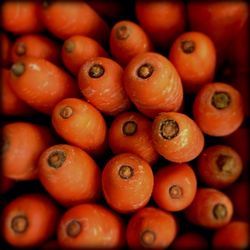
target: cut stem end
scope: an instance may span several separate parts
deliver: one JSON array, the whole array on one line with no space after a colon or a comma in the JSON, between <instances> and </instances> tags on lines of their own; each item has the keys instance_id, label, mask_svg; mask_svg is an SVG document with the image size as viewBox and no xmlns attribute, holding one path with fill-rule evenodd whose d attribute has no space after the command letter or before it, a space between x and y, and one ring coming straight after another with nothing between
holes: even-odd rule
<instances>
[{"instance_id":1,"label":"cut stem end","mask_svg":"<svg viewBox=\"0 0 250 250\"><path fill-rule=\"evenodd\" d=\"M97 78L101 77L104 73L105 71L103 66L99 64L95 64L90 68L88 73L91 78Z\"/></svg>"},{"instance_id":2,"label":"cut stem end","mask_svg":"<svg viewBox=\"0 0 250 250\"><path fill-rule=\"evenodd\" d=\"M160 127L159 132L162 138L163 137L165 139L170 140L177 136L179 132L179 127L177 122L173 120L169 119L162 121L159 127Z\"/></svg>"},{"instance_id":3,"label":"cut stem end","mask_svg":"<svg viewBox=\"0 0 250 250\"><path fill-rule=\"evenodd\" d=\"M65 152L63 151L55 150L57 151L55 151L51 153L50 154L47 161L49 166L54 168L56 169L61 167L66 159L66 155L67 156Z\"/></svg>"},{"instance_id":4,"label":"cut stem end","mask_svg":"<svg viewBox=\"0 0 250 250\"><path fill-rule=\"evenodd\" d=\"M73 220L67 225L66 230L66 232L69 237L74 238L78 236L80 234L81 230L81 226L80 222L77 221L77 220Z\"/></svg>"},{"instance_id":5,"label":"cut stem end","mask_svg":"<svg viewBox=\"0 0 250 250\"><path fill-rule=\"evenodd\" d=\"M11 226L12 230L16 233L20 233L19 234L23 233L27 230L28 226L28 220L26 216L22 215L17 215L19 216L15 216L12 220L11 222Z\"/></svg>"},{"instance_id":6,"label":"cut stem end","mask_svg":"<svg viewBox=\"0 0 250 250\"><path fill-rule=\"evenodd\" d=\"M133 121L129 121L125 122L122 128L123 134L127 136L131 136L135 134L137 130L137 123Z\"/></svg>"},{"instance_id":7,"label":"cut stem end","mask_svg":"<svg viewBox=\"0 0 250 250\"><path fill-rule=\"evenodd\" d=\"M128 179L132 177L134 173L133 168L130 166L126 165L122 165L119 169L119 176L123 179Z\"/></svg>"}]
</instances>

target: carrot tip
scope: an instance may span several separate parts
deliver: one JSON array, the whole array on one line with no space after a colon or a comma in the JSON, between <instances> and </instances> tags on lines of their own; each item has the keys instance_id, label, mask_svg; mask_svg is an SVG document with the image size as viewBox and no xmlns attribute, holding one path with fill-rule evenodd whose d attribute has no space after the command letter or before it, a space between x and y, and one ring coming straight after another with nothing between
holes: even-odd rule
<instances>
[{"instance_id":1,"label":"carrot tip","mask_svg":"<svg viewBox=\"0 0 250 250\"><path fill-rule=\"evenodd\" d=\"M216 219L220 220L218 219L224 219L227 215L227 209L225 205L220 203L219 203L215 205L213 209L213 215Z\"/></svg>"},{"instance_id":2,"label":"carrot tip","mask_svg":"<svg viewBox=\"0 0 250 250\"><path fill-rule=\"evenodd\" d=\"M28 220L26 216L22 215L17 215L19 216L15 216L11 221L11 227L15 233L23 233L27 230L28 226Z\"/></svg>"},{"instance_id":3,"label":"carrot tip","mask_svg":"<svg viewBox=\"0 0 250 250\"><path fill-rule=\"evenodd\" d=\"M105 71L103 66L99 64L95 64L89 69L88 73L91 78L97 78L101 77L104 73Z\"/></svg>"},{"instance_id":4,"label":"carrot tip","mask_svg":"<svg viewBox=\"0 0 250 250\"><path fill-rule=\"evenodd\" d=\"M73 109L69 106L65 106L67 107L62 108L60 112L60 116L64 119L67 119L73 115Z\"/></svg>"},{"instance_id":5,"label":"carrot tip","mask_svg":"<svg viewBox=\"0 0 250 250\"><path fill-rule=\"evenodd\" d=\"M137 124L133 121L128 121L124 123L122 128L123 134L127 136L131 136L135 134L137 130Z\"/></svg>"},{"instance_id":6,"label":"carrot tip","mask_svg":"<svg viewBox=\"0 0 250 250\"><path fill-rule=\"evenodd\" d=\"M154 244L155 240L156 240L156 236L155 232L154 232L150 230L146 230L142 232L140 237L140 241L143 246L152 246L150 245Z\"/></svg>"},{"instance_id":7,"label":"carrot tip","mask_svg":"<svg viewBox=\"0 0 250 250\"><path fill-rule=\"evenodd\" d=\"M72 53L74 51L75 47L75 43L69 40L67 40L66 42L65 40L64 47L65 51L69 53Z\"/></svg>"},{"instance_id":8,"label":"carrot tip","mask_svg":"<svg viewBox=\"0 0 250 250\"><path fill-rule=\"evenodd\" d=\"M195 43L191 40L184 40L186 41L181 41L181 48L184 53L188 54L192 53L195 49Z\"/></svg>"},{"instance_id":9,"label":"carrot tip","mask_svg":"<svg viewBox=\"0 0 250 250\"><path fill-rule=\"evenodd\" d=\"M232 157L228 155L225 155L221 154L217 157L216 161L216 165L217 165L219 170L227 174L232 174L232 171L234 167L234 162L233 157Z\"/></svg>"},{"instance_id":10,"label":"carrot tip","mask_svg":"<svg viewBox=\"0 0 250 250\"><path fill-rule=\"evenodd\" d=\"M19 62L18 62L14 64L13 64L11 68L11 72L16 76L20 76L24 73L25 69L25 65L23 63Z\"/></svg>"},{"instance_id":11,"label":"carrot tip","mask_svg":"<svg viewBox=\"0 0 250 250\"><path fill-rule=\"evenodd\" d=\"M26 44L22 43L18 43L16 47L15 53L19 56L21 56L25 54L26 52Z\"/></svg>"},{"instance_id":12,"label":"carrot tip","mask_svg":"<svg viewBox=\"0 0 250 250\"><path fill-rule=\"evenodd\" d=\"M132 167L127 165L122 165L119 170L119 176L123 179L128 179L132 177L134 173L132 172L134 172Z\"/></svg>"},{"instance_id":13,"label":"carrot tip","mask_svg":"<svg viewBox=\"0 0 250 250\"><path fill-rule=\"evenodd\" d=\"M212 97L212 104L215 108L219 109L223 109L228 107L231 101L230 95L226 92L215 92Z\"/></svg>"},{"instance_id":14,"label":"carrot tip","mask_svg":"<svg viewBox=\"0 0 250 250\"><path fill-rule=\"evenodd\" d=\"M152 74L153 74L154 70L153 66L150 64L147 63L142 65L138 68L137 73L138 77L145 79L149 78Z\"/></svg>"},{"instance_id":15,"label":"carrot tip","mask_svg":"<svg viewBox=\"0 0 250 250\"><path fill-rule=\"evenodd\" d=\"M178 199L182 197L183 193L183 191L181 187L177 185L174 185L170 187L169 190L169 194L172 199Z\"/></svg>"},{"instance_id":16,"label":"carrot tip","mask_svg":"<svg viewBox=\"0 0 250 250\"><path fill-rule=\"evenodd\" d=\"M121 26L119 26L116 30L116 38L119 40L124 40L128 38L130 34L129 29L128 30L127 26L123 25Z\"/></svg>"},{"instance_id":17,"label":"carrot tip","mask_svg":"<svg viewBox=\"0 0 250 250\"><path fill-rule=\"evenodd\" d=\"M77 221L77 220L73 220L67 225L66 230L66 232L69 237L74 238L78 236L80 234L81 230L81 226L80 222Z\"/></svg>"},{"instance_id":18,"label":"carrot tip","mask_svg":"<svg viewBox=\"0 0 250 250\"><path fill-rule=\"evenodd\" d=\"M58 150L53 152L48 156L48 160L47 161L50 167L52 167L56 169L61 167L64 162L66 158L66 153L63 151L58 151Z\"/></svg>"},{"instance_id":19,"label":"carrot tip","mask_svg":"<svg viewBox=\"0 0 250 250\"><path fill-rule=\"evenodd\" d=\"M165 139L170 140L177 136L177 135L179 131L179 127L176 121L168 119L161 122L159 132L161 136Z\"/></svg>"}]
</instances>

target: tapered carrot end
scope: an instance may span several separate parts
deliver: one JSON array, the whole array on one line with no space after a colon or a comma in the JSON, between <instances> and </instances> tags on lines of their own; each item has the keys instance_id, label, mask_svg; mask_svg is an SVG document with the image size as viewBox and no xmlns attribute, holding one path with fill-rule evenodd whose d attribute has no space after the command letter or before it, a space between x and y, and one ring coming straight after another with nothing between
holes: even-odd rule
<instances>
[{"instance_id":1,"label":"tapered carrot end","mask_svg":"<svg viewBox=\"0 0 250 250\"><path fill-rule=\"evenodd\" d=\"M13 64L11 68L11 72L16 76L17 76L17 77L22 75L24 73L25 69L25 65L21 62L16 62L18 63Z\"/></svg>"},{"instance_id":2,"label":"tapered carrot end","mask_svg":"<svg viewBox=\"0 0 250 250\"><path fill-rule=\"evenodd\" d=\"M48 157L48 160L47 161L50 167L52 167L56 169L61 167L66 159L67 156L65 151L61 151L55 150L57 151L53 151Z\"/></svg>"}]
</instances>

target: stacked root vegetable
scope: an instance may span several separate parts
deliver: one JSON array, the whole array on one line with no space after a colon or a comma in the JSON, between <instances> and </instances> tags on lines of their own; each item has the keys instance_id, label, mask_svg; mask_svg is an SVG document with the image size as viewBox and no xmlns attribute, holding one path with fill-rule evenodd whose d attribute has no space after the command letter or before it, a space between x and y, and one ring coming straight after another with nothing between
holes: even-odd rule
<instances>
[{"instance_id":1,"label":"stacked root vegetable","mask_svg":"<svg viewBox=\"0 0 250 250\"><path fill-rule=\"evenodd\" d=\"M138 0L122 1L109 0L75 1L20 1L1 2L1 113L2 117L1 172L0 186L1 240L4 249L26 248L55 249L126 248L133 249L150 248L191 249L222 248L245 249L249 247L248 171L249 157L249 99L248 31L249 7L247 1L142 1Z\"/></svg>"}]
</instances>

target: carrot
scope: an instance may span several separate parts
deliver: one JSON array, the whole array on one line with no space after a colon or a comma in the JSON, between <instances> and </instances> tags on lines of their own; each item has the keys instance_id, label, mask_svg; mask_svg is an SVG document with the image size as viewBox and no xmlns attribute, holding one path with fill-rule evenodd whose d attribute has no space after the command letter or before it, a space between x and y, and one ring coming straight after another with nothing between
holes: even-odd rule
<instances>
[{"instance_id":1,"label":"carrot","mask_svg":"<svg viewBox=\"0 0 250 250\"><path fill-rule=\"evenodd\" d=\"M21 57L25 56L29 56L46 59L47 60L55 64L59 64L60 60L60 49L59 44L58 44L53 40L49 38L44 35L36 34L27 34L29 35L24 35L17 38L14 43L11 50L12 61L14 62L18 61Z\"/></svg>"},{"instance_id":2,"label":"carrot","mask_svg":"<svg viewBox=\"0 0 250 250\"><path fill-rule=\"evenodd\" d=\"M167 166L163 167L156 171L154 178L154 187L152 196L157 205L161 208L165 210L172 211L180 211L184 209L190 205L194 198L196 193L197 187L197 182L195 174L193 170L189 164L185 163L181 164L171 164Z\"/></svg>"},{"instance_id":3,"label":"carrot","mask_svg":"<svg viewBox=\"0 0 250 250\"><path fill-rule=\"evenodd\" d=\"M239 181L229 186L225 191L231 200L233 204L234 210L234 218L238 220L248 221L249 217L249 184L247 181L243 180L244 181Z\"/></svg>"},{"instance_id":4,"label":"carrot","mask_svg":"<svg viewBox=\"0 0 250 250\"><path fill-rule=\"evenodd\" d=\"M59 211L57 207L51 199L47 195L43 194L33 193L35 194L24 194L16 198L6 205L2 213L2 225L1 223L2 234L5 240L10 244L15 247L24 248L38 247L47 240L55 233L58 219L59 217Z\"/></svg>"},{"instance_id":5,"label":"carrot","mask_svg":"<svg viewBox=\"0 0 250 250\"><path fill-rule=\"evenodd\" d=\"M112 249L110 248L115 248L119 249L125 245L124 235L125 231L125 226L123 220L115 213L111 210L101 205L95 204L83 204L75 206L66 211L61 218L58 228L57 234L57 238L60 246L66 249L77 248L96 248L100 249L105 248Z\"/></svg>"},{"instance_id":6,"label":"carrot","mask_svg":"<svg viewBox=\"0 0 250 250\"><path fill-rule=\"evenodd\" d=\"M22 1L18 0L14 1L10 1L4 0L1 4L1 27L7 31L17 34L22 34L40 32L44 30L44 27L40 19L40 7L38 1Z\"/></svg>"},{"instance_id":7,"label":"carrot","mask_svg":"<svg viewBox=\"0 0 250 250\"><path fill-rule=\"evenodd\" d=\"M35 113L35 110L34 110L22 100L18 97L12 89L10 85L10 70L3 68L2 67L0 75L1 79L1 104L0 113L7 116L24 116L31 115Z\"/></svg>"},{"instance_id":8,"label":"carrot","mask_svg":"<svg viewBox=\"0 0 250 250\"><path fill-rule=\"evenodd\" d=\"M175 40L170 49L169 56L169 60L173 63L177 70L181 78L185 92L196 92L205 84L213 81L215 75L216 63L216 51L213 43L211 39L206 35L200 32L189 31L182 34Z\"/></svg>"},{"instance_id":9,"label":"carrot","mask_svg":"<svg viewBox=\"0 0 250 250\"><path fill-rule=\"evenodd\" d=\"M60 136L70 144L81 148L89 153L93 155L100 154L105 150L106 145L107 127L104 119L100 112L90 104L81 99L73 98L66 98L58 103L55 107L52 114L52 123L55 130Z\"/></svg>"},{"instance_id":10,"label":"carrot","mask_svg":"<svg viewBox=\"0 0 250 250\"><path fill-rule=\"evenodd\" d=\"M38 171L39 179L51 196L64 206L71 206L86 202L96 201L100 197L101 189L101 173L95 161L85 152L79 148L65 144L61 144L59 145L55 145L45 150L40 156L38 163Z\"/></svg>"},{"instance_id":11,"label":"carrot","mask_svg":"<svg viewBox=\"0 0 250 250\"><path fill-rule=\"evenodd\" d=\"M2 175L2 173L0 173L0 194L3 194L7 192L12 189L15 183L15 181L14 180L9 178Z\"/></svg>"},{"instance_id":12,"label":"carrot","mask_svg":"<svg viewBox=\"0 0 250 250\"><path fill-rule=\"evenodd\" d=\"M39 111L46 114L51 114L54 107L58 102L65 98L70 97L74 97L78 96L79 91L75 82L73 78L60 68L48 61L44 59L32 57L23 57L16 62L12 65L11 70L10 84L12 88L19 98L20 98L30 105L30 106Z\"/></svg>"},{"instance_id":13,"label":"carrot","mask_svg":"<svg viewBox=\"0 0 250 250\"><path fill-rule=\"evenodd\" d=\"M222 227L229 223L232 217L233 211L233 206L231 201L228 196L224 193L218 190L213 188L209 188L199 187L197 190L195 197L192 203L188 206L184 212L186 219L190 222L197 225L207 228L214 229Z\"/></svg>"},{"instance_id":14,"label":"carrot","mask_svg":"<svg viewBox=\"0 0 250 250\"><path fill-rule=\"evenodd\" d=\"M103 57L95 57L88 60L82 65L79 71L78 78L78 84L83 95L88 101L98 109L104 113L108 115L115 115L130 108L131 103L123 87L122 77L124 72L120 65L115 61L111 59Z\"/></svg>"},{"instance_id":15,"label":"carrot","mask_svg":"<svg viewBox=\"0 0 250 250\"><path fill-rule=\"evenodd\" d=\"M143 207L147 204L151 196L153 189L153 182L154 184L153 173L151 167L147 162L140 157L134 154L128 153L124 153L112 157L107 163L104 168L102 174L102 188L105 199L109 206L120 213L130 213L134 212Z\"/></svg>"},{"instance_id":16,"label":"carrot","mask_svg":"<svg viewBox=\"0 0 250 250\"><path fill-rule=\"evenodd\" d=\"M158 53L152 52L144 52L134 57L129 63L125 69L124 74L124 87L131 100L140 112L150 117L155 117L160 112L167 111L176 111L180 110L183 100L183 90L180 78L175 68L167 58Z\"/></svg>"},{"instance_id":17,"label":"carrot","mask_svg":"<svg viewBox=\"0 0 250 250\"><path fill-rule=\"evenodd\" d=\"M228 146L224 145L213 145L205 148L198 158L197 165L198 174L201 181L207 185L207 186L219 189L224 188L230 185L238 179L242 172L242 161L238 153L232 148Z\"/></svg>"},{"instance_id":18,"label":"carrot","mask_svg":"<svg viewBox=\"0 0 250 250\"><path fill-rule=\"evenodd\" d=\"M244 111L243 107L242 98L239 92L234 88L228 84L219 82L205 84L195 96L195 99L193 105L193 113L194 119L203 132L211 136L224 136L228 135L232 133L240 126L244 119Z\"/></svg>"},{"instance_id":19,"label":"carrot","mask_svg":"<svg viewBox=\"0 0 250 250\"><path fill-rule=\"evenodd\" d=\"M52 1L54 2L46 1L43 2L41 17L43 22L48 31L57 37L64 40L74 35L82 35L90 37L102 43L107 42L109 33L109 28L105 21L86 3L82 1L69 1L71 2L63 1Z\"/></svg>"},{"instance_id":20,"label":"carrot","mask_svg":"<svg viewBox=\"0 0 250 250\"><path fill-rule=\"evenodd\" d=\"M240 30L244 24L247 20L248 16L248 6L247 1L241 0L239 1L210 1L203 3L204 2L189 1L187 6L188 18L191 30L203 32L211 38L215 45L217 52L219 65L225 59L230 43L238 34Z\"/></svg>"},{"instance_id":21,"label":"carrot","mask_svg":"<svg viewBox=\"0 0 250 250\"><path fill-rule=\"evenodd\" d=\"M11 51L12 43L7 33L1 31L0 34L0 63L1 67L9 67L11 63Z\"/></svg>"},{"instance_id":22,"label":"carrot","mask_svg":"<svg viewBox=\"0 0 250 250\"><path fill-rule=\"evenodd\" d=\"M237 220L231 222L227 225L215 231L215 232L212 239L212 247L216 249L247 249L250 247L249 236L249 223L247 222L237 221Z\"/></svg>"},{"instance_id":23,"label":"carrot","mask_svg":"<svg viewBox=\"0 0 250 250\"><path fill-rule=\"evenodd\" d=\"M81 66L83 64L89 59L93 57L103 56L104 57L108 57L107 53L99 43L93 39L86 36L75 35L75 36L70 37L64 41L63 46L61 53L62 59L64 64L73 74L77 76Z\"/></svg>"},{"instance_id":24,"label":"carrot","mask_svg":"<svg viewBox=\"0 0 250 250\"><path fill-rule=\"evenodd\" d=\"M198 232L193 232L187 231L189 232L185 232L180 235L177 235L177 236L173 242L170 247L172 249L208 249L209 243L208 245L208 240L202 234Z\"/></svg>"},{"instance_id":25,"label":"carrot","mask_svg":"<svg viewBox=\"0 0 250 250\"><path fill-rule=\"evenodd\" d=\"M184 114L175 112L162 112L154 119L152 127L152 133L153 143L156 151L169 161L180 163L190 161L194 159L199 155L202 150L204 146L204 137L202 133L196 123L188 116Z\"/></svg>"},{"instance_id":26,"label":"carrot","mask_svg":"<svg viewBox=\"0 0 250 250\"><path fill-rule=\"evenodd\" d=\"M178 0L174 1L158 1L152 0L146 1L140 0L136 0L135 4L135 8L136 16L139 22L142 27L149 35L155 45L161 49L168 49L177 36L183 32L185 28L186 19L184 3Z\"/></svg>"},{"instance_id":27,"label":"carrot","mask_svg":"<svg viewBox=\"0 0 250 250\"><path fill-rule=\"evenodd\" d=\"M127 152L136 154L146 160L150 165L154 165L157 161L159 159L159 155L156 151L153 146L151 135L152 123L148 118L137 112L124 112L124 113L117 115L112 122L109 129L108 135L109 141L109 145L111 149L114 154L126 153Z\"/></svg>"},{"instance_id":28,"label":"carrot","mask_svg":"<svg viewBox=\"0 0 250 250\"><path fill-rule=\"evenodd\" d=\"M142 28L136 23L129 20L125 20L116 22L112 28L109 39L109 44L112 55L119 64L125 67L134 56L140 53L151 51L153 50L153 46L151 41L148 36Z\"/></svg>"},{"instance_id":29,"label":"carrot","mask_svg":"<svg viewBox=\"0 0 250 250\"><path fill-rule=\"evenodd\" d=\"M4 125L2 129L3 140L1 158L3 175L9 178L19 180L29 180L34 179L38 177L37 166L37 161L39 156L45 149L53 144L55 140L52 131L48 128L44 126L30 123L26 122L12 122Z\"/></svg>"},{"instance_id":30,"label":"carrot","mask_svg":"<svg viewBox=\"0 0 250 250\"><path fill-rule=\"evenodd\" d=\"M168 212L162 210L158 208L150 206L151 207L146 207L141 209L130 217L128 223L126 233L127 242L130 249L143 249L147 248L160 249L164 249L168 247L172 242L176 236L178 229L177 221L174 215Z\"/></svg>"}]
</instances>

